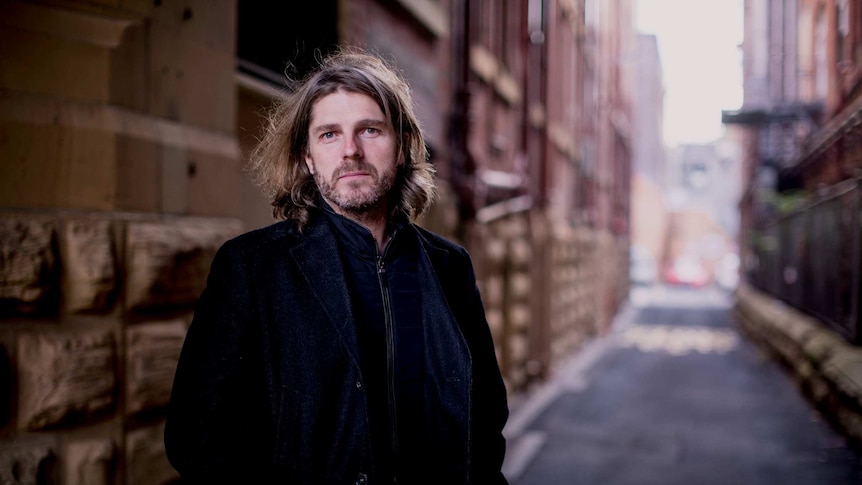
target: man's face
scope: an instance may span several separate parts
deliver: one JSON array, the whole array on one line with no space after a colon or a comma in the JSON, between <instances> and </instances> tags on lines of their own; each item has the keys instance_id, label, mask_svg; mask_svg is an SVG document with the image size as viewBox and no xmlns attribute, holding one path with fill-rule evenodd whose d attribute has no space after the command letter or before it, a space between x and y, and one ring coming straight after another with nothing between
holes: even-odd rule
<instances>
[{"instance_id":1,"label":"man's face","mask_svg":"<svg viewBox=\"0 0 862 485\"><path fill-rule=\"evenodd\" d=\"M338 91L319 99L312 107L309 126L308 148L305 160L324 199L340 214L364 214L379 210L386 210L387 196L394 184L397 166L402 162L397 154L397 139L393 130L376 102L367 95L343 91Z\"/></svg>"}]
</instances>

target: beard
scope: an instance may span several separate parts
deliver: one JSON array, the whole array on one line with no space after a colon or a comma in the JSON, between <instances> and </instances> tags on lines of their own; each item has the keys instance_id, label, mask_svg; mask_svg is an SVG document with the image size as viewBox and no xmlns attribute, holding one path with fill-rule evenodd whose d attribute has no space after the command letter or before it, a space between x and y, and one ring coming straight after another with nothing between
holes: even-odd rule
<instances>
[{"instance_id":1,"label":"beard","mask_svg":"<svg viewBox=\"0 0 862 485\"><path fill-rule=\"evenodd\" d=\"M372 165L359 161L354 161L339 167L332 175L331 180L327 180L319 171L315 170L313 177L322 196L331 204L335 205L340 211L356 215L361 215L385 208L391 191L395 184L397 171L395 166L381 173ZM370 175L371 181L364 179L360 180L338 181L338 177L344 173L360 170L366 172Z\"/></svg>"}]
</instances>

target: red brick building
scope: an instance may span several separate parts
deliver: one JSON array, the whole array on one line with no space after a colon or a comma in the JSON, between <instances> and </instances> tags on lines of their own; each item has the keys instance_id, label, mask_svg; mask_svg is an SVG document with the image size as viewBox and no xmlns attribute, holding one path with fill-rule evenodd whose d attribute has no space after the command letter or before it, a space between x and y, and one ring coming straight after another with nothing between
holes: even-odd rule
<instances>
[{"instance_id":1,"label":"red brick building","mask_svg":"<svg viewBox=\"0 0 862 485\"><path fill-rule=\"evenodd\" d=\"M271 222L269 207L243 175L243 164L260 128L261 114L281 92L286 77L298 79L314 65L315 57L343 45L359 45L393 60L411 84L432 157L440 175L440 199L422 224L463 242L473 255L507 385L513 394L550 373L558 360L607 327L626 291L630 146L627 75L622 61L633 40L630 0L328 0L309 2L130 0L111 2L6 0L0 4L0 418L0 483L161 484L176 478L162 451L163 416L178 352L215 248L230 236Z\"/></svg>"}]
</instances>

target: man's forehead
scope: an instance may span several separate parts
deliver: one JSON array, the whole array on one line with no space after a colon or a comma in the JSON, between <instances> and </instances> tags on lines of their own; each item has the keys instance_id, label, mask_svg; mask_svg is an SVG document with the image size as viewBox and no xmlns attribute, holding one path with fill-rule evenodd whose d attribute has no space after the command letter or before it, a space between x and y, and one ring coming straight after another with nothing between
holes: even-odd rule
<instances>
[{"instance_id":1,"label":"man's forehead","mask_svg":"<svg viewBox=\"0 0 862 485\"><path fill-rule=\"evenodd\" d=\"M335 125L345 123L351 124L356 123L371 123L389 125L389 123L377 102L371 97L365 94L340 90L321 97L314 102L311 107L309 128L313 129L321 125Z\"/></svg>"}]
</instances>

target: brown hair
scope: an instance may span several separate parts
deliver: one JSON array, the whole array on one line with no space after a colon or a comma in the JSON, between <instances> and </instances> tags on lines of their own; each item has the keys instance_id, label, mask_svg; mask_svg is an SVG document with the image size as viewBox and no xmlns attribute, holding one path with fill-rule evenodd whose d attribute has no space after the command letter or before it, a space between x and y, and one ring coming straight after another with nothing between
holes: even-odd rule
<instances>
[{"instance_id":1,"label":"brown hair","mask_svg":"<svg viewBox=\"0 0 862 485\"><path fill-rule=\"evenodd\" d=\"M340 90L367 95L375 100L394 130L399 144L397 148L405 163L400 167L391 199L394 213L400 212L413 220L428 208L433 200L435 191L433 166L428 162L424 139L414 112L409 87L399 73L380 58L354 49L340 51L322 60L321 65L298 86L276 104L269 115L265 134L252 153L248 169L254 180L271 200L274 217L295 220L301 229L308 220L310 207L315 206L318 195L318 188L304 161L308 148L308 132L312 108L319 99Z\"/></svg>"}]
</instances>

